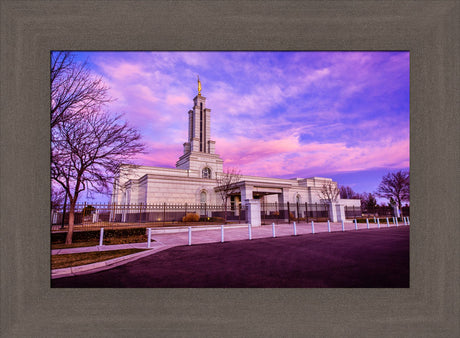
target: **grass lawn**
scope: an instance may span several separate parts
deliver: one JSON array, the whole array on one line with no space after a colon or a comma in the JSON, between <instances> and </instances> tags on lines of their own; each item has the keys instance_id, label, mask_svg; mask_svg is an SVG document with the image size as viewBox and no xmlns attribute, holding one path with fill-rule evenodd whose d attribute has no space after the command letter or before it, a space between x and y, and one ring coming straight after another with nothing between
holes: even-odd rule
<instances>
[{"instance_id":1,"label":"grass lawn","mask_svg":"<svg viewBox=\"0 0 460 338\"><path fill-rule=\"evenodd\" d=\"M60 254L51 256L51 269L57 269L77 266L84 265L107 260L127 255L133 254L138 252L145 251L145 249L122 249L124 250L103 251L99 251L83 253L67 254Z\"/></svg>"}]
</instances>

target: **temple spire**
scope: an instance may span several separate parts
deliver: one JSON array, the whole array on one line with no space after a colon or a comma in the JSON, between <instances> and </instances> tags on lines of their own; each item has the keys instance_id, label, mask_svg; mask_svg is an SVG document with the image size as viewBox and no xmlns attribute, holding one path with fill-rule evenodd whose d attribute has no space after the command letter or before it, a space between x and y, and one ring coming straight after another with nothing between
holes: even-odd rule
<instances>
[{"instance_id":1,"label":"temple spire","mask_svg":"<svg viewBox=\"0 0 460 338\"><path fill-rule=\"evenodd\" d=\"M201 96L201 83L198 75L198 95Z\"/></svg>"}]
</instances>

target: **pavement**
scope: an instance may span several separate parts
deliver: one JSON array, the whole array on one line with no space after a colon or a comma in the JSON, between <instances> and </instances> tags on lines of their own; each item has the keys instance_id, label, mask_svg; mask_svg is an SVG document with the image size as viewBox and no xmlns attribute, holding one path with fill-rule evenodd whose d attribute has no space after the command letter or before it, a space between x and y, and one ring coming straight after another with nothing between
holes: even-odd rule
<instances>
[{"instance_id":1,"label":"pavement","mask_svg":"<svg viewBox=\"0 0 460 338\"><path fill-rule=\"evenodd\" d=\"M201 226L191 227L191 245L211 243L220 243L223 237L223 242L229 242L277 237L283 237L331 232L332 233L372 229L382 229L394 227L407 227L404 223L394 224L390 221L389 225L385 223L377 224L371 219L368 224L362 223L355 224L350 221L345 222L342 229L342 223L305 223L265 225L249 228L247 224L233 225L227 225L223 227L223 234L221 226ZM174 247L189 245L189 227L178 227L176 228L152 228L151 233L152 242L149 249L147 243L137 243L86 247L52 250L51 255L101 251L105 251L136 248L148 250L145 251L105 261L74 267L51 270L51 278L53 279L97 272L113 268Z\"/></svg>"},{"instance_id":2,"label":"pavement","mask_svg":"<svg viewBox=\"0 0 460 338\"><path fill-rule=\"evenodd\" d=\"M410 288L410 226L393 227L379 229L374 228L349 231L324 232L294 236L271 237L199 244L176 246L106 270L51 280L51 288L219 288L321 288L325 287L342 288L348 287L359 288Z\"/></svg>"}]
</instances>

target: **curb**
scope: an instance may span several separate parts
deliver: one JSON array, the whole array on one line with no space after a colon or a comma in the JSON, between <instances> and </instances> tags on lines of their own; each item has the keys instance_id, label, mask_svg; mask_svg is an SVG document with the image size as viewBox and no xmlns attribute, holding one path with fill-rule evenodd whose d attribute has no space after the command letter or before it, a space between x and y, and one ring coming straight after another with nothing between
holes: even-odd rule
<instances>
[{"instance_id":1,"label":"curb","mask_svg":"<svg viewBox=\"0 0 460 338\"><path fill-rule=\"evenodd\" d=\"M55 279L59 278L68 277L84 274L102 271L116 267L136 260L164 250L168 249L173 246L167 246L157 249L148 249L145 251L140 252L129 255L123 256L108 260L84 265L72 267L51 270L51 279Z\"/></svg>"}]
</instances>

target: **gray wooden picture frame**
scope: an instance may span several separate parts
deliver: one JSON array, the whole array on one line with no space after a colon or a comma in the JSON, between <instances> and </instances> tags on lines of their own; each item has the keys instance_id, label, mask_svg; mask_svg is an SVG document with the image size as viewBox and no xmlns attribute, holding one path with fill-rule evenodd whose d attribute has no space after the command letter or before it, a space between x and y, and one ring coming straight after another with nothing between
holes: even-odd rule
<instances>
[{"instance_id":1,"label":"gray wooden picture frame","mask_svg":"<svg viewBox=\"0 0 460 338\"><path fill-rule=\"evenodd\" d=\"M377 2L359 1L226 1L2 1L1 6L1 82L1 168L0 172L1 268L1 337L158 336L249 336L446 337L459 336L459 191L458 186L460 161L458 104L460 3L456 1L381 1ZM49 224L50 220L49 183L50 158L49 127L49 50L79 50L409 50L411 57L411 285L409 289L50 289Z\"/></svg>"}]
</instances>

